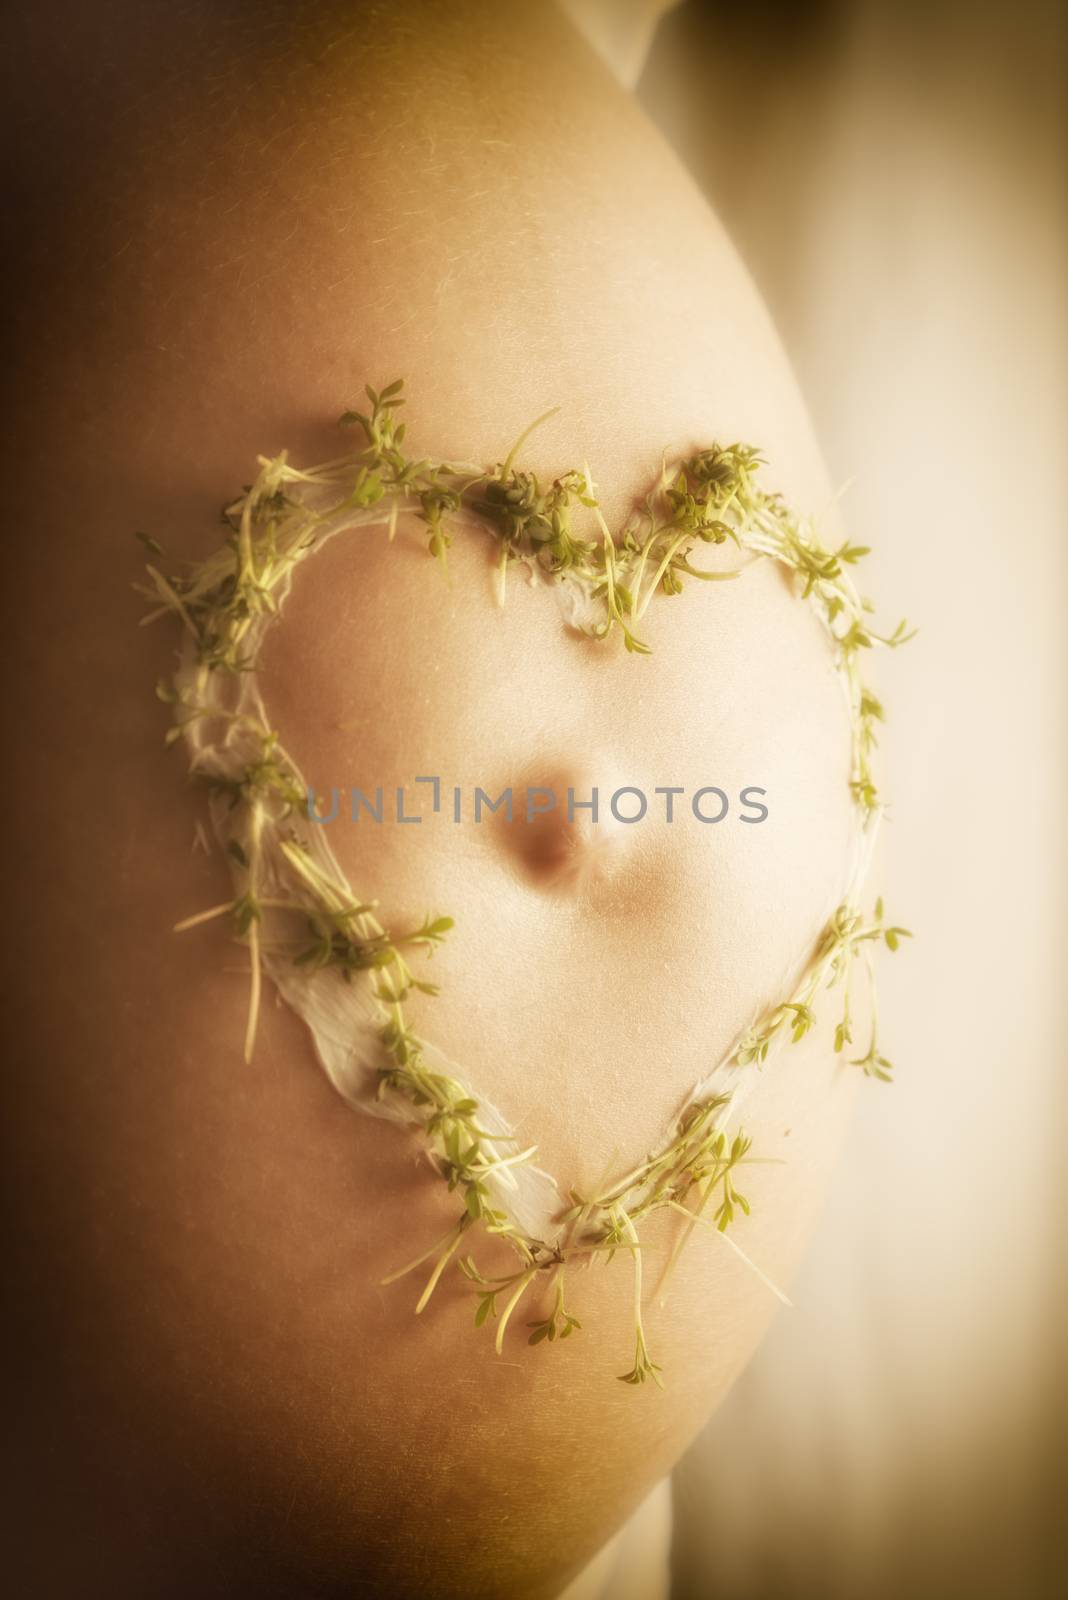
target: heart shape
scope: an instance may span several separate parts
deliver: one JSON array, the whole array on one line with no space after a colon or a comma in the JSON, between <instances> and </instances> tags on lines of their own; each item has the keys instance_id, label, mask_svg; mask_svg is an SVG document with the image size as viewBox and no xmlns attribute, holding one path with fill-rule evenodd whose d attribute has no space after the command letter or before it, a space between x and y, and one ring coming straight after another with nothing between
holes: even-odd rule
<instances>
[{"instance_id":1,"label":"heart shape","mask_svg":"<svg viewBox=\"0 0 1068 1600\"><path fill-rule=\"evenodd\" d=\"M688 1216L675 1254L717 1193L713 1225L723 1234L747 1204L733 1183L751 1145L743 1133L726 1133L753 1073L780 1035L805 1036L819 989L842 981L857 952L882 939L893 949L908 930L885 926L881 901L867 920L858 906L881 810L869 760L881 707L861 680L858 657L875 643L894 647L909 637L904 623L889 637L874 633L847 570L867 551L846 544L834 552L757 480L761 459L750 446L711 447L669 467L616 538L605 524L588 469L568 472L547 487L512 464L533 423L501 463L488 470L461 463L414 461L404 455L401 383L368 391L369 410L341 418L363 430L366 446L323 466L299 471L285 457L261 458L257 479L225 512L231 531L226 543L189 575L167 577L150 565L151 597L183 622L185 649L174 679L156 690L176 711L168 742L185 739L194 775L208 787L211 822L234 873L235 898L178 924L180 930L229 914L252 959L245 1056L251 1058L264 974L309 1027L320 1062L339 1093L356 1109L420 1128L432 1167L463 1197L464 1209L448 1235L394 1276L435 1261L417 1310L422 1310L449 1260L475 1226L509 1241L522 1263L514 1275L489 1281L469 1256L459 1263L478 1291L477 1323L507 1301L498 1319L497 1350L518 1300L542 1271L552 1271L556 1289L551 1316L534 1324L531 1342L568 1336L577 1325L563 1301L564 1268L573 1259L630 1252L637 1281L636 1354L625 1381L660 1380L642 1330L640 1220L666 1204ZM255 672L264 636L278 618L297 566L341 533L386 524L392 538L401 508L412 508L427 527L429 553L445 564L453 527L463 521L490 531L498 539L497 593L503 604L509 564L520 561L534 579L566 586L573 626L599 640L619 628L628 652L649 653L636 630L654 594L677 594L684 578L718 582L740 574L696 568L689 559L695 543L725 544L789 567L827 631L852 711L852 789L860 822L848 887L795 991L755 1020L722 1061L693 1089L654 1153L589 1198L564 1189L533 1161L536 1148L521 1149L507 1120L433 1045L411 1030L404 1007L412 993L435 991L412 971L410 951L432 949L453 924L444 916L398 935L353 894L311 806L307 784L272 727ZM874 1036L859 1064L870 1076L890 1075ZM575 507L589 513L599 536L585 539L573 524ZM836 1051L849 1042L848 1006L836 1033Z\"/></svg>"}]
</instances>

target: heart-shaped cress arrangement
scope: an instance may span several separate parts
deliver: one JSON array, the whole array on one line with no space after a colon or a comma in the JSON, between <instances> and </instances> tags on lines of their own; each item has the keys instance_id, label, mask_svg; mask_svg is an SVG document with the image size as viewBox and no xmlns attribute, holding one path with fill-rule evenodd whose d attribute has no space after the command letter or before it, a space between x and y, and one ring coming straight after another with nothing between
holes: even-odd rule
<instances>
[{"instance_id":1,"label":"heart-shaped cress arrangement","mask_svg":"<svg viewBox=\"0 0 1068 1600\"><path fill-rule=\"evenodd\" d=\"M881 809L870 762L882 706L862 682L860 660L873 645L895 647L910 637L903 622L890 636L875 633L849 572L867 550L847 543L833 551L776 495L759 487L760 456L749 446L711 447L663 466L659 480L614 538L601 513L588 468L569 471L546 486L514 463L529 428L503 462L490 469L405 455L400 381L368 394L368 411L347 413L341 423L361 430L363 445L337 459L303 471L281 456L259 459L258 477L224 512L229 536L210 558L175 575L149 564L151 618L173 612L184 630L179 667L156 691L175 711L167 742L184 741L234 879L234 897L179 924L179 930L227 916L252 958L245 1058L252 1058L264 973L309 1027L321 1065L350 1106L419 1129L431 1167L462 1204L450 1232L386 1282L427 1264L429 1273L415 1310L421 1311L453 1258L473 1287L476 1325L495 1318L497 1351L521 1298L538 1279L552 1292L548 1316L528 1323L530 1344L567 1337L580 1325L565 1307L567 1269L620 1251L630 1254L635 1278L635 1357L625 1382L661 1381L642 1326L641 1224L651 1212L667 1206L682 1218L668 1268L699 1221L739 1250L727 1230L750 1207L736 1186L751 1140L726 1128L755 1072L777 1039L800 1040L814 1023L813 1004L824 987L839 986L845 999L834 1050L852 1045L849 995L853 960L861 952L871 982L871 951L881 941L894 949L907 930L886 924L881 900L867 916L858 905ZM453 920L440 914L402 931L385 928L374 904L361 900L340 870L302 775L279 741L261 696L256 667L266 631L277 621L296 568L338 535L385 525L391 539L402 511L426 524L429 553L443 564L458 531L495 540L497 598L505 603L509 568L518 562L531 580L562 585L571 604L570 625L602 642L618 631L628 652L648 654L639 625L653 597L677 595L686 580L725 581L762 556L784 565L825 629L852 713L851 786L858 823L849 884L794 991L759 1015L689 1095L658 1147L635 1168L588 1194L561 1188L520 1144L504 1116L409 1022L409 1001L438 992L417 973L417 959L447 936ZM515 1272L488 1279L466 1249L479 1230L508 1241L519 1259ZM735 547L741 567L705 571L693 560L702 545ZM879 1053L874 1027L856 1064L869 1076L887 1080L891 1064Z\"/></svg>"}]
</instances>

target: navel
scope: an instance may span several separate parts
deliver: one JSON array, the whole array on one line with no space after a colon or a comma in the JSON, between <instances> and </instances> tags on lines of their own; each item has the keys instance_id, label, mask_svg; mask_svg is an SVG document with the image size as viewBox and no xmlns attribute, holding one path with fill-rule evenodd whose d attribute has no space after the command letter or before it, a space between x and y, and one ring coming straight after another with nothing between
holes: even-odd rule
<instances>
[{"instance_id":1,"label":"navel","mask_svg":"<svg viewBox=\"0 0 1068 1600\"><path fill-rule=\"evenodd\" d=\"M614 764L585 758L550 762L545 770L531 769L513 789L510 815L503 808L496 814L498 846L534 886L561 891L583 888L593 880L607 879L626 868L633 823L639 821L640 792L625 787Z\"/></svg>"}]
</instances>

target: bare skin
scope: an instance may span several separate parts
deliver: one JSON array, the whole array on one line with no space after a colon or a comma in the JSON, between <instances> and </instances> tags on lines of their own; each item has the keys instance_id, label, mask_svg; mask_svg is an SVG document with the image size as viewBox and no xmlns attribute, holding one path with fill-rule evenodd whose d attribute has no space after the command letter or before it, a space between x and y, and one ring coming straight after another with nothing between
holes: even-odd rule
<instances>
[{"instance_id":1,"label":"bare skin","mask_svg":"<svg viewBox=\"0 0 1068 1600\"><path fill-rule=\"evenodd\" d=\"M548 477L587 458L615 523L671 452L738 437L759 443L788 498L832 520L830 497L797 393L759 303L716 223L653 129L553 9L477 3L447 8L394 4L286 9L113 7L108 25L57 6L24 26L19 126L38 154L22 215L27 311L15 350L12 667L32 716L16 738L22 814L11 884L16 999L5 1162L12 1184L16 1495L33 1592L42 1594L555 1596L678 1457L754 1350L775 1300L717 1240L694 1239L648 1329L669 1388L634 1391L614 1380L631 1363L631 1273L621 1260L579 1277L572 1298L585 1329L564 1347L527 1349L521 1322L499 1359L452 1278L416 1320L417 1279L383 1290L378 1280L445 1230L457 1211L409 1135L352 1114L327 1085L298 1019L268 1003L252 1068L240 1061L245 1001L241 953L218 927L176 939L173 922L227 895L225 867L190 846L203 801L185 787L150 685L173 661L173 633L137 629L135 528L149 529L175 558L204 556L218 541L217 509L269 450L309 463L338 453L333 420L368 381L409 380L413 449L490 463L550 404L563 408L530 442L525 459ZM389 905L392 921L448 910L458 929L436 960L433 1034L522 1129L566 1187L641 1158L695 1082L803 960L844 873L849 830L846 715L819 629L770 565L652 606L648 662L567 635L553 597L518 586L498 611L478 544L457 540L449 588L406 526L394 547L339 541L303 571L268 655L265 687L286 741L317 786L404 782L424 770L463 784L767 787L774 807L768 825L627 829L595 868L561 876L559 863L594 849L582 828L538 842L513 829L343 831L333 841L353 884ZM774 1279L787 1282L805 1242L842 1127L852 1079L832 1057L828 1024L767 1067L744 1117L758 1153L787 1159L746 1176L754 1213L738 1240ZM651 1232L646 1276L653 1285L674 1225Z\"/></svg>"}]
</instances>

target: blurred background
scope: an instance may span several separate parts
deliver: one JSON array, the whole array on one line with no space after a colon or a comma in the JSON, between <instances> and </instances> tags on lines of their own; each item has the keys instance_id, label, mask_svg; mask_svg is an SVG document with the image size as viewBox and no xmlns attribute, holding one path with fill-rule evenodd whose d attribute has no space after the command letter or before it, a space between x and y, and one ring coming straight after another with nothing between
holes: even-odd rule
<instances>
[{"instance_id":1,"label":"blurred background","mask_svg":"<svg viewBox=\"0 0 1068 1600\"><path fill-rule=\"evenodd\" d=\"M850 1144L804 1273L756 1360L675 1475L674 1597L1032 1596L1064 1591L1064 1282L1065 664L1066 564L1065 7L1028 0L1000 4L688 0L653 24L654 3L578 4L585 22L718 210L778 322L836 483L851 482L844 502L851 538L875 547L868 578L886 616L905 613L922 631L906 651L879 664L891 718L884 742L892 807L881 866L892 917L915 929L916 943L879 970L886 1045L899 1070L894 1086L866 1085Z\"/></svg>"}]
</instances>

